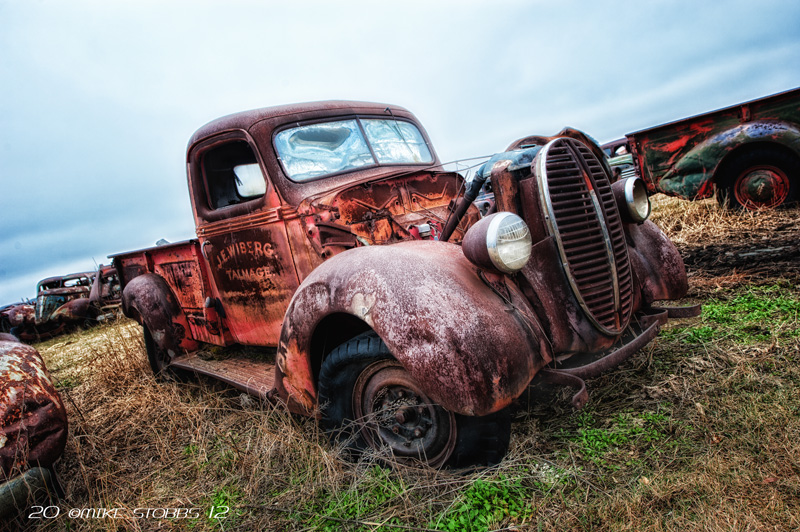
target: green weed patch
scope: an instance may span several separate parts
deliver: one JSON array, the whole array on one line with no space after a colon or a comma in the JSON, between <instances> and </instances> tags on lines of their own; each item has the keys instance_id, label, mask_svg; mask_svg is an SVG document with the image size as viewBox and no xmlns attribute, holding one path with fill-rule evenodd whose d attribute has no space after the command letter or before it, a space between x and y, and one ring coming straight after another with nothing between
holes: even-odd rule
<instances>
[{"instance_id":1,"label":"green weed patch","mask_svg":"<svg viewBox=\"0 0 800 532\"><path fill-rule=\"evenodd\" d=\"M448 511L429 527L450 532L481 532L496 529L501 523L516 522L521 518L531 513L531 493L529 489L523 486L520 479L513 480L501 475L492 480L477 479L465 490L461 496Z\"/></svg>"},{"instance_id":2,"label":"green weed patch","mask_svg":"<svg viewBox=\"0 0 800 532\"><path fill-rule=\"evenodd\" d=\"M800 337L800 299L794 291L781 285L749 286L734 293L730 300L712 299L703 303L701 324L688 327L677 327L665 330L662 334L669 339L680 339L690 344L697 344L726 338L738 343L747 344Z\"/></svg>"}]
</instances>

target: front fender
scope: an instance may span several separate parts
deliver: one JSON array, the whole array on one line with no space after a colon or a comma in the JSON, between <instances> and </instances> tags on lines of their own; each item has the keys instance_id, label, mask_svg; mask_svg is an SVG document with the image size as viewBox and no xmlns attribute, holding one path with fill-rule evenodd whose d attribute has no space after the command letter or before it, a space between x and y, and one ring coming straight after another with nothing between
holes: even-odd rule
<instances>
[{"instance_id":1,"label":"front fender","mask_svg":"<svg viewBox=\"0 0 800 532\"><path fill-rule=\"evenodd\" d=\"M493 289L479 277L477 269L468 262L457 245L433 241L411 241L391 245L356 248L337 255L314 270L298 289L289 305L283 325L277 359L276 392L295 410L314 411L317 399L310 355L311 339L315 328L325 316L335 313L349 314L366 322L383 340L393 355L406 369L429 397L451 411L468 415L485 415L503 408L522 393L536 372L551 360L545 337L532 310L517 288L499 278ZM497 294L504 290L504 298Z\"/></svg>"},{"instance_id":2,"label":"front fender","mask_svg":"<svg viewBox=\"0 0 800 532\"><path fill-rule=\"evenodd\" d=\"M171 289L164 279L155 273L147 273L134 278L128 283L123 292L123 307L125 315L135 319L148 328L158 348L172 355L179 353L183 350L190 351L196 350L200 345L188 335L189 328L188 321Z\"/></svg>"},{"instance_id":3,"label":"front fender","mask_svg":"<svg viewBox=\"0 0 800 532\"><path fill-rule=\"evenodd\" d=\"M70 301L59 307L51 314L50 319L52 321L60 321L69 324L79 322L88 316L91 302L88 298L78 298Z\"/></svg>"},{"instance_id":4,"label":"front fender","mask_svg":"<svg viewBox=\"0 0 800 532\"><path fill-rule=\"evenodd\" d=\"M800 155L800 130L794 124L774 121L756 121L739 125L712 136L694 147L678 160L670 170L664 174L656 187L666 194L691 199L709 197L713 191L713 179L721 161L734 150L749 143L760 142L768 142L784 145Z\"/></svg>"}]
</instances>

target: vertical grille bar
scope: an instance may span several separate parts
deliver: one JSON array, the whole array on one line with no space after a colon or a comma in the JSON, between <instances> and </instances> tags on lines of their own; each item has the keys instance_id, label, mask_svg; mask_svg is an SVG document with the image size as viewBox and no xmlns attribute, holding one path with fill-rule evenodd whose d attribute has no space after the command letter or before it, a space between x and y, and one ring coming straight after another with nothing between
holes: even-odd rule
<instances>
[{"instance_id":1,"label":"vertical grille bar","mask_svg":"<svg viewBox=\"0 0 800 532\"><path fill-rule=\"evenodd\" d=\"M604 333L614 335L621 333L629 322L632 306L632 279L623 226L611 188L610 180L601 163L586 145L572 138L558 138L547 144L538 155L534 167L540 184L539 189L548 229L557 242L562 264L574 294L590 320Z\"/></svg>"}]
</instances>

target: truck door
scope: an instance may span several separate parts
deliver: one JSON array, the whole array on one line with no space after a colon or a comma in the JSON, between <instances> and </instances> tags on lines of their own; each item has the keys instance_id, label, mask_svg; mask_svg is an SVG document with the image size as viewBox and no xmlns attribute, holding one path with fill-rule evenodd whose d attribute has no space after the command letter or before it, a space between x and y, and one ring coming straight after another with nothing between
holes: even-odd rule
<instances>
[{"instance_id":1,"label":"truck door","mask_svg":"<svg viewBox=\"0 0 800 532\"><path fill-rule=\"evenodd\" d=\"M285 226L281 214L281 201L267 175L254 143L246 132L240 131L212 137L192 147L189 157L189 179L199 239L203 256L208 263L214 285L217 309L236 342L244 344L277 346L284 314L289 302L299 283L292 259Z\"/></svg>"}]
</instances>

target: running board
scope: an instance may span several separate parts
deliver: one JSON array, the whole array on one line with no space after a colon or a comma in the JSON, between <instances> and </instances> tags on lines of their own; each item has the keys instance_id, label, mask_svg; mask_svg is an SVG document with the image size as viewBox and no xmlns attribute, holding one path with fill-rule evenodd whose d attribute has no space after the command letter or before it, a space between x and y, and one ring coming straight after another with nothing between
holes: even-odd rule
<instances>
[{"instance_id":1,"label":"running board","mask_svg":"<svg viewBox=\"0 0 800 532\"><path fill-rule=\"evenodd\" d=\"M231 358L219 360L205 360L196 353L192 353L178 358L171 362L170 367L174 367L214 378L230 385L237 389L257 397L268 400L274 385L275 364L257 361L245 358Z\"/></svg>"}]
</instances>

